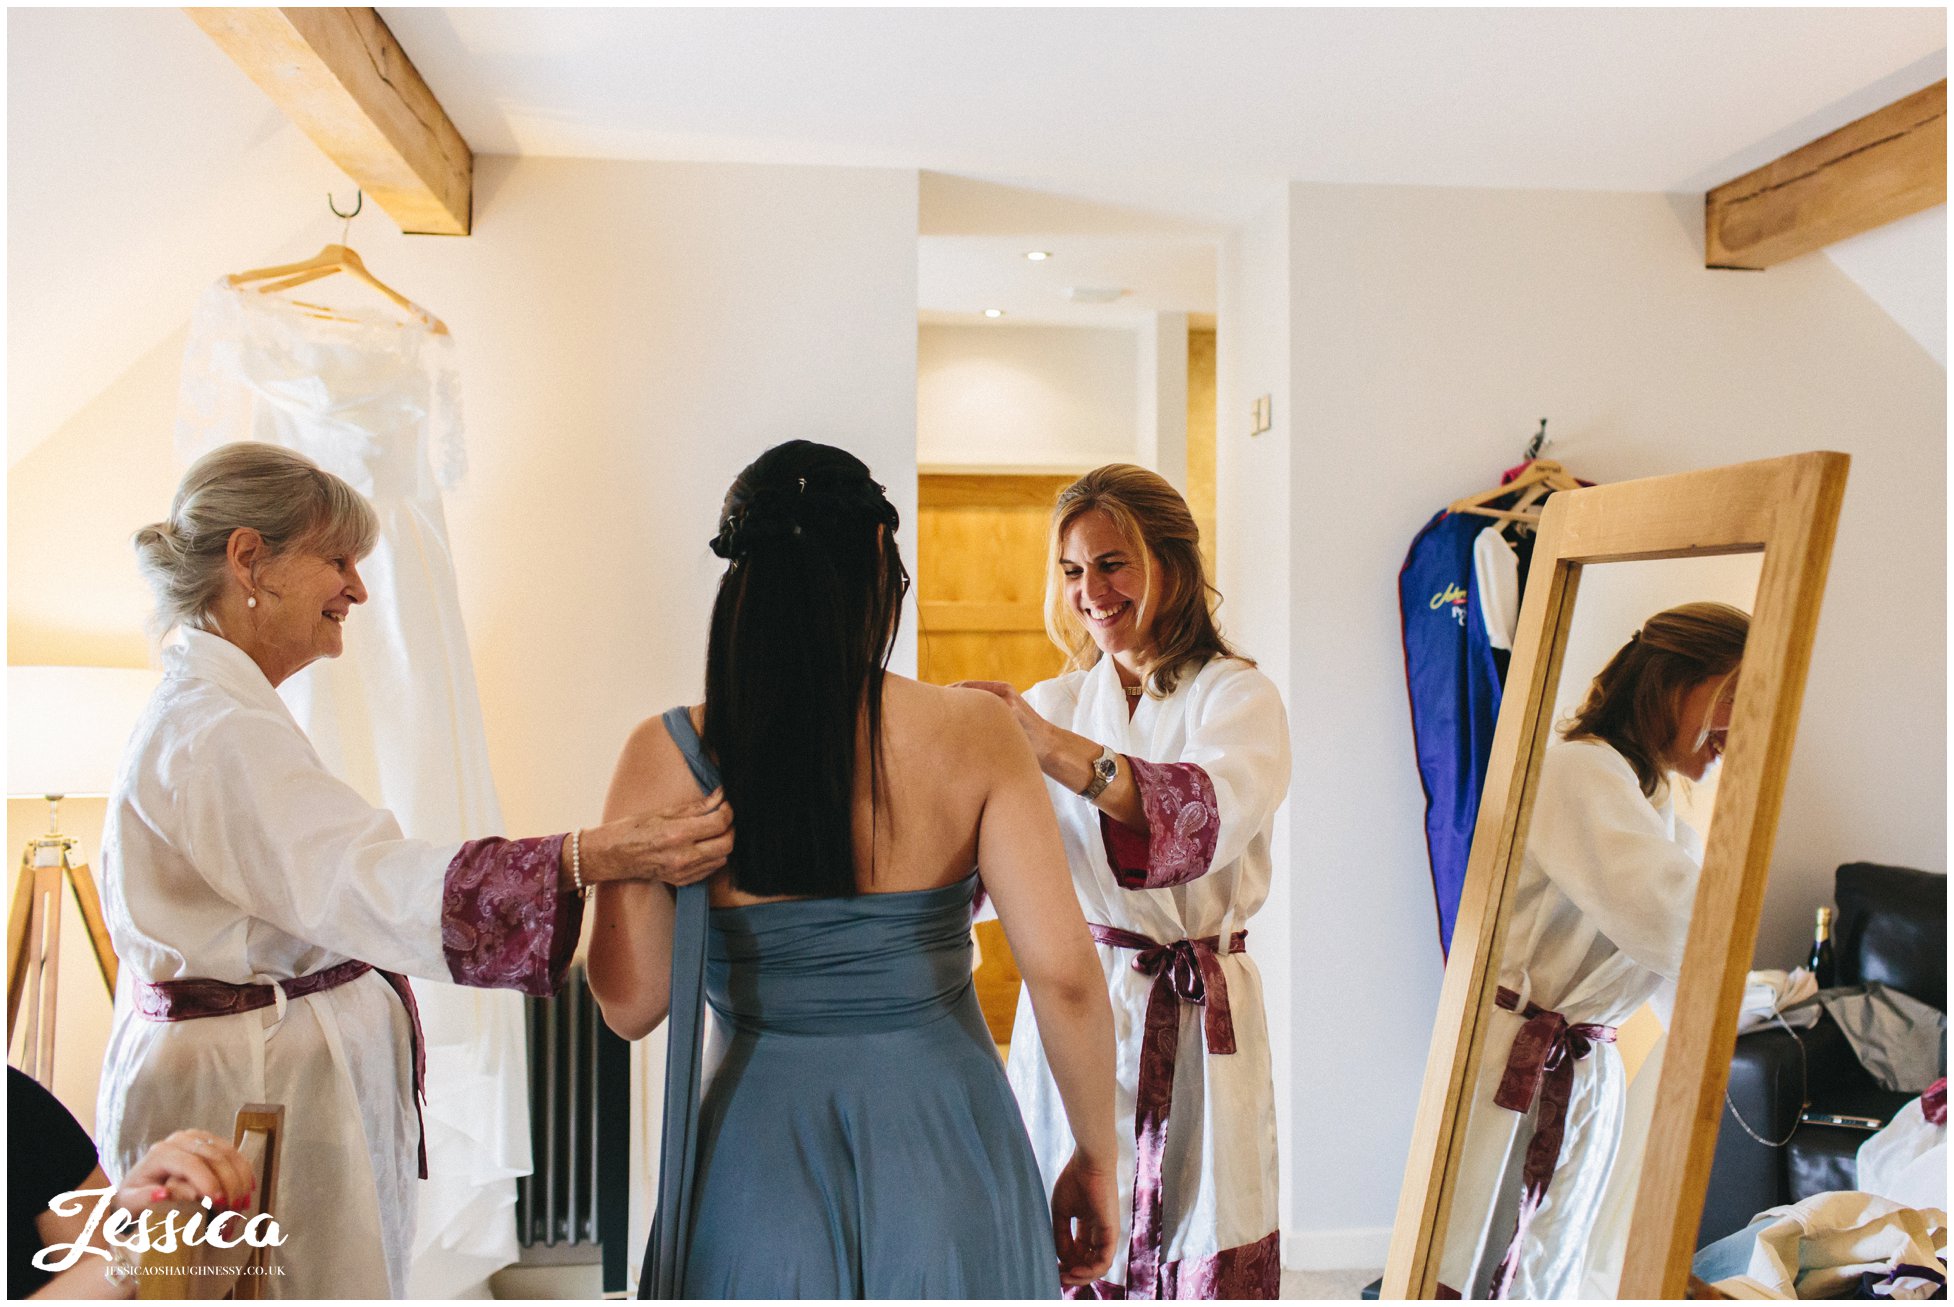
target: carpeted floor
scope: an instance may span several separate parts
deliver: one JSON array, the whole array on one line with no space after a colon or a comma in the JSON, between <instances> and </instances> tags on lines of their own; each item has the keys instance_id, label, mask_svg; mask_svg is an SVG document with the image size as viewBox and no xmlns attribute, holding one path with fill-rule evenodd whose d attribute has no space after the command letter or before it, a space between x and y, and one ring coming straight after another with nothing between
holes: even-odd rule
<instances>
[{"instance_id":1,"label":"carpeted floor","mask_svg":"<svg viewBox=\"0 0 1954 1307\"><path fill-rule=\"evenodd\" d=\"M1285 1299L1314 1300L1358 1300L1363 1287L1381 1276L1381 1269L1357 1270L1298 1271L1286 1270L1282 1273L1281 1296Z\"/></svg>"}]
</instances>

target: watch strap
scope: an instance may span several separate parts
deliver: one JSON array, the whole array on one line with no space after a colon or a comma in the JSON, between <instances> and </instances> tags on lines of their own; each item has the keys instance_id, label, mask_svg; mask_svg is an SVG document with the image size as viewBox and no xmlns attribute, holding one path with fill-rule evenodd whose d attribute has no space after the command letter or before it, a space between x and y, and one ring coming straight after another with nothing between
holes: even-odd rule
<instances>
[{"instance_id":1,"label":"watch strap","mask_svg":"<svg viewBox=\"0 0 1954 1307\"><path fill-rule=\"evenodd\" d=\"M1096 801L1117 776L1117 752L1107 745L1092 765L1093 775L1086 787L1079 792L1080 796L1090 802Z\"/></svg>"}]
</instances>

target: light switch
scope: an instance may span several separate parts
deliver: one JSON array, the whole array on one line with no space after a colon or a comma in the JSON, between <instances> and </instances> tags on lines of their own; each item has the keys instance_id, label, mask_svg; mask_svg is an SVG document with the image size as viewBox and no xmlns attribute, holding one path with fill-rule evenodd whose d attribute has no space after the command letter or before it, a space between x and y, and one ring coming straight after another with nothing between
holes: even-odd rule
<instances>
[{"instance_id":1,"label":"light switch","mask_svg":"<svg viewBox=\"0 0 1954 1307\"><path fill-rule=\"evenodd\" d=\"M1252 418L1251 435L1258 435L1269 430L1272 425L1272 396L1264 395L1254 400Z\"/></svg>"}]
</instances>

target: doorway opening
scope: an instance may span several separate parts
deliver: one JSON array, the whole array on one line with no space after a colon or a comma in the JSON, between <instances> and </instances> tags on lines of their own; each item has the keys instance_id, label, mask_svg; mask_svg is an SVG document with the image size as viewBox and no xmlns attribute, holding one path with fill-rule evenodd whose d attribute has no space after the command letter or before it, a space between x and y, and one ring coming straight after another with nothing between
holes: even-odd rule
<instances>
[{"instance_id":1,"label":"doorway opening","mask_svg":"<svg viewBox=\"0 0 1954 1307\"><path fill-rule=\"evenodd\" d=\"M1213 571L1216 516L1216 233L1176 218L961 177L924 173L919 241L917 602L919 678L940 685L973 678L1006 681L1022 691L1065 670L1065 658L1044 630L1050 510L1063 487L1094 466L1125 461L1156 470L1182 492L1200 529L1206 563ZM1009 1045L1021 980L998 922L978 922L978 999L999 1049Z\"/></svg>"}]
</instances>

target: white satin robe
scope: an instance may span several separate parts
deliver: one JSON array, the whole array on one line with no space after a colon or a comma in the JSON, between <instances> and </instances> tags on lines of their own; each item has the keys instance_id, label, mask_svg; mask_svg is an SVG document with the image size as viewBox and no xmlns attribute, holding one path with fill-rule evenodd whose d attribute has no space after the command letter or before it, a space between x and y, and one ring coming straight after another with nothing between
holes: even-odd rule
<instances>
[{"instance_id":1,"label":"white satin robe","mask_svg":"<svg viewBox=\"0 0 1954 1307\"><path fill-rule=\"evenodd\" d=\"M169 1132L194 1126L229 1139L237 1109L253 1101L286 1107L277 1216L288 1242L272 1254L284 1273L266 1282L277 1297L379 1298L403 1296L413 1232L420 1129L413 1100L409 1020L383 977L372 971L338 988L254 1011L168 1023L145 1019L131 1006L133 982L205 977L234 984L277 982L356 959L418 978L452 979L442 940L444 876L462 845L404 840L395 821L330 774L263 673L240 649L217 636L189 629L165 653L165 676L131 739L108 811L103 843L105 913L122 970L97 1107L98 1143L105 1172L118 1177Z\"/></svg>"},{"instance_id":2,"label":"white satin robe","mask_svg":"<svg viewBox=\"0 0 1954 1307\"><path fill-rule=\"evenodd\" d=\"M1703 845L1697 832L1676 817L1668 785L1646 798L1628 761L1607 743L1586 739L1552 744L1544 757L1501 964L1501 985L1572 1023L1617 1026L1649 1002L1667 1026L1700 873ZM1522 1300L1578 1297L1588 1261L1608 1261L1610 1250L1592 1246L1624 1129L1628 1089L1620 1055L1612 1044L1597 1044L1575 1069L1560 1160L1529 1228L1509 1297ZM1522 1018L1516 1012L1494 1007L1474 1093L1439 1280L1471 1297L1483 1297L1512 1233L1523 1157L1539 1108L1523 1116L1493 1102Z\"/></svg>"},{"instance_id":3,"label":"white satin robe","mask_svg":"<svg viewBox=\"0 0 1954 1307\"><path fill-rule=\"evenodd\" d=\"M1213 785L1219 822L1216 847L1206 875L1165 889L1124 889L1108 863L1097 807L1048 780L1077 893L1088 921L1140 934L1162 943L1245 930L1270 891L1272 820L1289 787L1290 759L1286 711L1272 682L1253 666L1236 659L1213 659L1163 700L1142 697L1130 721L1113 661L1103 657L1094 668L1039 683L1025 695L1028 704L1054 724L1149 763L1197 763ZM1202 1008L1182 1002L1179 1045L1164 1159L1161 1266L1179 1264L1179 1279L1190 1286L1229 1275L1228 1254L1268 1240L1278 1229L1277 1147L1270 1056L1255 933L1250 930L1245 953L1220 953L1238 1049L1230 1055L1207 1054ZM1107 1280L1124 1286L1133 1205L1135 1096L1152 978L1134 970L1134 950L1097 945L1112 1004L1116 1044L1121 1236ZM1040 1041L1028 995L1021 992L1007 1067L1048 1191L1074 1149L1069 1127Z\"/></svg>"}]
</instances>

